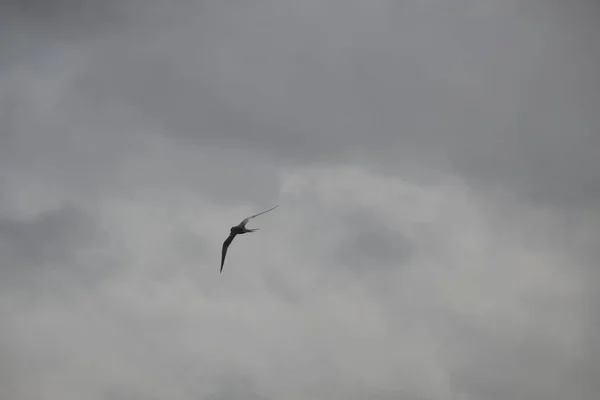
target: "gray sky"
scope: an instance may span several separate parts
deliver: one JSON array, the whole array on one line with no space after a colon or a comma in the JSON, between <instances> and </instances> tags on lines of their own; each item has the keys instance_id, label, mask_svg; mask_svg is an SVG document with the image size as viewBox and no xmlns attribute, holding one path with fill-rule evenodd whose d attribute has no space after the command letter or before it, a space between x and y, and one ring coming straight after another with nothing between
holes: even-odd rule
<instances>
[{"instance_id":1,"label":"gray sky","mask_svg":"<svg viewBox=\"0 0 600 400\"><path fill-rule=\"evenodd\" d=\"M232 399L593 400L600 391L599 243L600 233L600 13L593 1L479 0L432 1L334 0L121 1L17 0L0 2L0 400ZM234 240L223 273L218 274L221 244L234 224L277 203L282 207L249 223L261 231Z\"/></svg>"}]
</instances>

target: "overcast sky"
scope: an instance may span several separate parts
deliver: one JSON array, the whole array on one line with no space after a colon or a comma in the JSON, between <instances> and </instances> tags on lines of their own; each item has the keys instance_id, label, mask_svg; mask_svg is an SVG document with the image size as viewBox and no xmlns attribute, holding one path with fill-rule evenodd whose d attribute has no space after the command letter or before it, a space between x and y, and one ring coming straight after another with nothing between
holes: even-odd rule
<instances>
[{"instance_id":1,"label":"overcast sky","mask_svg":"<svg viewBox=\"0 0 600 400\"><path fill-rule=\"evenodd\" d=\"M309 399L504 400L593 400L600 391L600 25L600 9L593 1L501 0L253 0L159 1L3 0L0 5L0 400ZM248 223L261 230L234 240L223 273L219 274L221 244L233 226L246 217L280 203L281 207Z\"/></svg>"}]
</instances>

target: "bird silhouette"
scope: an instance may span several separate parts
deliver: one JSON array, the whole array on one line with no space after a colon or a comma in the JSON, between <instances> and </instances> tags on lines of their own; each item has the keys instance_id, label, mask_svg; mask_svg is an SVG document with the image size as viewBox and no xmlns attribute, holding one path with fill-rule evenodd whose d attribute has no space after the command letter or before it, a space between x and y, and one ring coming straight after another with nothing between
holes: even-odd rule
<instances>
[{"instance_id":1,"label":"bird silhouette","mask_svg":"<svg viewBox=\"0 0 600 400\"><path fill-rule=\"evenodd\" d=\"M220 274L222 272L226 255L228 248L235 237L239 234L243 234L256 231L258 228L253 229L249 229L245 227L248 222L252 219L258 216L268 212L280 206L278 204L277 206L257 214L251 216L246 218L241 222L237 225L230 228L230 234L223 244L222 249L222 258L220 270Z\"/></svg>"}]
</instances>

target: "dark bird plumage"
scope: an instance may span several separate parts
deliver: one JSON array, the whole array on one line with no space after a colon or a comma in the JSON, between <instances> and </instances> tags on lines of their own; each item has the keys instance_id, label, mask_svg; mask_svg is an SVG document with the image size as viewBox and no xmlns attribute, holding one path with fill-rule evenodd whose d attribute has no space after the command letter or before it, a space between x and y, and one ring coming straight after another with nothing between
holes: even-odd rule
<instances>
[{"instance_id":1,"label":"dark bird plumage","mask_svg":"<svg viewBox=\"0 0 600 400\"><path fill-rule=\"evenodd\" d=\"M277 206L257 214L251 216L244 219L241 223L236 226L230 228L230 234L223 244L222 249L222 258L220 272L222 272L226 255L228 248L235 237L239 234L243 234L255 231L259 229L257 228L253 229L249 229L244 226L252 219L256 217L272 210L280 206L278 204Z\"/></svg>"}]
</instances>

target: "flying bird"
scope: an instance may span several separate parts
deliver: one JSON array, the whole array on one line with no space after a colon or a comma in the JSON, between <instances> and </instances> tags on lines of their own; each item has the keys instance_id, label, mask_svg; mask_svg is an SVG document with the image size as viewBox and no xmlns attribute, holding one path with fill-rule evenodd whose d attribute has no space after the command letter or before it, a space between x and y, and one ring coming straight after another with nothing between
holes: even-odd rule
<instances>
[{"instance_id":1,"label":"flying bird","mask_svg":"<svg viewBox=\"0 0 600 400\"><path fill-rule=\"evenodd\" d=\"M244 226L252 219L258 216L268 212L280 206L278 204L277 206L257 214L251 216L246 218L240 223L236 226L230 228L230 234L223 244L222 249L222 258L220 272L221 273L223 268L226 255L229 246L235 237L235 236L239 234L243 234L256 231L258 228L253 229L249 229Z\"/></svg>"}]
</instances>

